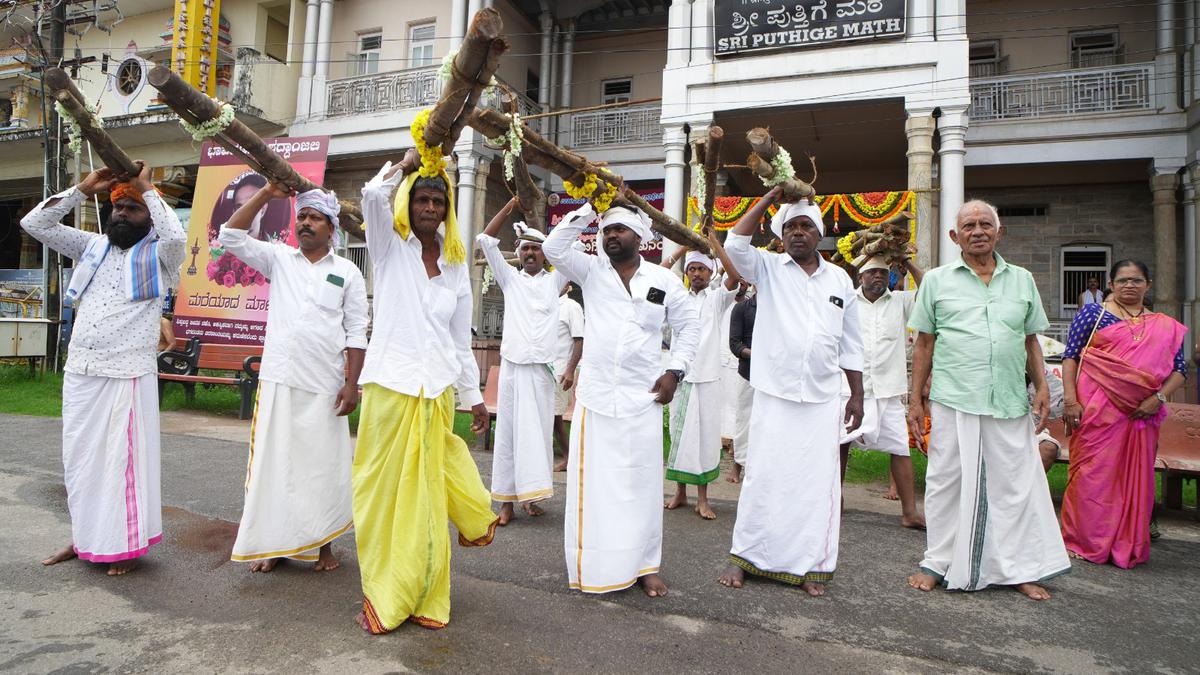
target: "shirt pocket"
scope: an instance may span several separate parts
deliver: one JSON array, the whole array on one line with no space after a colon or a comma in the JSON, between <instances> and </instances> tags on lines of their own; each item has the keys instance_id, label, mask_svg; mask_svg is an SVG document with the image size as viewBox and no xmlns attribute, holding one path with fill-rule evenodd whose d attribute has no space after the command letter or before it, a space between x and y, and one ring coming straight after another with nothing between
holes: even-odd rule
<instances>
[{"instance_id":1,"label":"shirt pocket","mask_svg":"<svg viewBox=\"0 0 1200 675\"><path fill-rule=\"evenodd\" d=\"M666 310L664 305L652 303L643 299L635 302L635 308L634 312L636 321L641 328L651 331L660 330L665 322Z\"/></svg>"},{"instance_id":2,"label":"shirt pocket","mask_svg":"<svg viewBox=\"0 0 1200 675\"><path fill-rule=\"evenodd\" d=\"M323 278L319 283L315 296L315 302L318 307L324 310L331 311L340 311L343 305L344 291L344 287L336 285Z\"/></svg>"},{"instance_id":3,"label":"shirt pocket","mask_svg":"<svg viewBox=\"0 0 1200 675\"><path fill-rule=\"evenodd\" d=\"M993 310L995 318L1003 327L1018 335L1024 335L1025 321L1030 305L1030 301L1025 299L1016 299L1005 297L1000 297L993 300Z\"/></svg>"},{"instance_id":4,"label":"shirt pocket","mask_svg":"<svg viewBox=\"0 0 1200 675\"><path fill-rule=\"evenodd\" d=\"M817 335L818 339L832 336L834 343L841 338L843 326L845 298L840 300L844 303L840 306L833 301L834 295L821 301L817 313L821 328L821 334Z\"/></svg>"}]
</instances>

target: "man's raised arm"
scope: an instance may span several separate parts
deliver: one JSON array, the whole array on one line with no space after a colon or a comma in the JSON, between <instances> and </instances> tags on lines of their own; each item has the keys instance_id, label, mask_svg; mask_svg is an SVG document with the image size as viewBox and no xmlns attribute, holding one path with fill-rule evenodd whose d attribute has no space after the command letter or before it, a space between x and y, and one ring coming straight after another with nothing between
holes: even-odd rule
<instances>
[{"instance_id":1,"label":"man's raised arm","mask_svg":"<svg viewBox=\"0 0 1200 675\"><path fill-rule=\"evenodd\" d=\"M597 218L590 203L586 202L583 205L565 216L548 236L542 247L546 259L569 279L581 285L586 279L594 258L586 253L573 247L583 229Z\"/></svg>"},{"instance_id":2,"label":"man's raised arm","mask_svg":"<svg viewBox=\"0 0 1200 675\"><path fill-rule=\"evenodd\" d=\"M118 180L111 169L105 167L91 173L78 185L48 198L39 204L20 221L21 226L33 237L59 253L74 259L80 259L90 240L99 235L61 224L61 220L77 206L100 192L108 191Z\"/></svg>"}]
</instances>

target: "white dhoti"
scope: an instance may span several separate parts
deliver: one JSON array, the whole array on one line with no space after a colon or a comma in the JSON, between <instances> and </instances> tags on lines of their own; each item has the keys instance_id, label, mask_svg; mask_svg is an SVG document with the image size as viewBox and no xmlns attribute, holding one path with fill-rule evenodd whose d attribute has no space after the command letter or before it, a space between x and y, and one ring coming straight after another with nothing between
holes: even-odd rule
<instances>
[{"instance_id":1,"label":"white dhoti","mask_svg":"<svg viewBox=\"0 0 1200 675\"><path fill-rule=\"evenodd\" d=\"M589 410L577 402L573 415L567 476L567 492L564 525L564 548L570 587L589 593L604 593L628 588L643 576L659 572L661 558L663 505L662 406L655 404L633 417L612 418Z\"/></svg>"},{"instance_id":2,"label":"white dhoti","mask_svg":"<svg viewBox=\"0 0 1200 675\"><path fill-rule=\"evenodd\" d=\"M1007 419L965 413L932 401L929 461L926 477L925 508L928 547L920 569L944 582L948 589L979 590L991 585L1011 585L1045 580L1069 571L1070 564L1054 511L1029 416Z\"/></svg>"},{"instance_id":3,"label":"white dhoti","mask_svg":"<svg viewBox=\"0 0 1200 675\"><path fill-rule=\"evenodd\" d=\"M898 456L909 456L910 452L906 410L900 396L881 398L864 398L863 404L864 412L862 421L859 428L849 434L843 433L842 442L866 450L875 450Z\"/></svg>"},{"instance_id":4,"label":"white dhoti","mask_svg":"<svg viewBox=\"0 0 1200 675\"><path fill-rule=\"evenodd\" d=\"M735 422L733 444L734 461L743 467L747 464L750 430L750 422L753 406L754 390L749 381L739 375L736 380L735 389Z\"/></svg>"},{"instance_id":5,"label":"white dhoti","mask_svg":"<svg viewBox=\"0 0 1200 675\"><path fill-rule=\"evenodd\" d=\"M732 439L736 432L736 398L739 385L738 381L742 379L738 373L736 360L732 358L729 363L722 361L720 380L721 404L721 414L720 435L722 439Z\"/></svg>"},{"instance_id":6,"label":"white dhoti","mask_svg":"<svg viewBox=\"0 0 1200 675\"><path fill-rule=\"evenodd\" d=\"M718 478L720 471L721 433L720 428L723 411L720 381L694 383L685 381L681 385L671 405L670 428L671 443L667 463L666 479L693 485L706 485Z\"/></svg>"},{"instance_id":7,"label":"white dhoti","mask_svg":"<svg viewBox=\"0 0 1200 675\"><path fill-rule=\"evenodd\" d=\"M310 561L318 559L318 549L348 531L352 525L352 500L351 469L354 453L347 418L336 416L336 395L309 392L273 382L260 381L252 424L243 512L231 557L232 561L248 561L281 557Z\"/></svg>"},{"instance_id":8,"label":"white dhoti","mask_svg":"<svg viewBox=\"0 0 1200 675\"><path fill-rule=\"evenodd\" d=\"M498 409L493 454L491 497L498 502L520 502L545 500L553 496L552 474L553 458L552 433L556 380L548 364L519 364L503 359L501 365L498 386Z\"/></svg>"},{"instance_id":9,"label":"white dhoti","mask_svg":"<svg viewBox=\"0 0 1200 675\"><path fill-rule=\"evenodd\" d=\"M841 495L838 440L841 427L841 406L838 398L819 403L799 403L755 391L749 436L753 452L748 458L733 534L731 557L733 563L750 573L791 584L808 582L829 583L836 568L839 538Z\"/></svg>"},{"instance_id":10,"label":"white dhoti","mask_svg":"<svg viewBox=\"0 0 1200 675\"><path fill-rule=\"evenodd\" d=\"M127 379L90 376L67 372L64 376L62 412L64 480L66 486L75 553L82 559L98 563L114 562L139 557L162 539L160 476L160 437L156 372Z\"/></svg>"}]
</instances>

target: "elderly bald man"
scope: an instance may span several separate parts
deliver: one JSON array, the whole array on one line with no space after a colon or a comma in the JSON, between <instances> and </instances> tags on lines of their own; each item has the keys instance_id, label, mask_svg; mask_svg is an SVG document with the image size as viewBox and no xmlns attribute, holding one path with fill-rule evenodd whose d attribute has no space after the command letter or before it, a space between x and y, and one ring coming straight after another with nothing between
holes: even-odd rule
<instances>
[{"instance_id":1,"label":"elderly bald man","mask_svg":"<svg viewBox=\"0 0 1200 675\"><path fill-rule=\"evenodd\" d=\"M948 589L974 591L993 585L1009 585L1034 600L1048 600L1051 594L1039 583L1071 569L1058 525L1037 447L1026 387L1026 374L1034 388L1033 405L1040 433L1049 418L1049 397L1038 334L1049 325L1031 272L1007 262L995 250L1004 232L995 208L984 201L970 201L960 208L951 237L962 253L952 262L927 272L908 325L918 333L914 350L909 409L910 428L922 429L928 404L931 421L925 501L927 548L918 573L909 577L910 586L928 592L943 583ZM927 405L922 393L932 371L932 381Z\"/></svg>"},{"instance_id":2,"label":"elderly bald man","mask_svg":"<svg viewBox=\"0 0 1200 675\"><path fill-rule=\"evenodd\" d=\"M770 225L783 244L783 255L751 247L751 236L769 206L780 200L781 188L775 187L743 216L727 239L726 252L744 278L759 290L750 381L755 390L750 423L749 445L754 449L748 457L733 535L730 565L719 575L720 584L741 588L745 572L802 587L810 596L822 596L836 568L840 521L839 440L844 428L848 433L860 427L863 414L863 348L859 331L858 299L848 274L824 260L816 249L825 231L819 206L805 201L781 204ZM843 416L840 393L843 374L852 390Z\"/></svg>"}]
</instances>

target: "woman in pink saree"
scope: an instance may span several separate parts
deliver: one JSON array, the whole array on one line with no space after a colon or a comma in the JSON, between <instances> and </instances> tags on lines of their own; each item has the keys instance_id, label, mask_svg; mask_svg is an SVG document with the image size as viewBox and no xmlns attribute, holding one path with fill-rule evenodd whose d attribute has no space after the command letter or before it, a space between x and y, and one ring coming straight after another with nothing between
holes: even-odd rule
<instances>
[{"instance_id":1,"label":"woman in pink saree","mask_svg":"<svg viewBox=\"0 0 1200 675\"><path fill-rule=\"evenodd\" d=\"M1099 564L1110 563L1126 569L1148 561L1150 549L1150 524L1155 496L1154 464L1161 424L1167 413L1164 402L1183 383L1187 368L1181 347L1186 328L1170 316L1145 311L1144 298L1152 283L1147 268L1142 262L1124 260L1113 266L1109 279L1112 293L1102 304L1085 306L1074 318L1064 355L1065 419L1071 434L1068 481L1061 512L1063 539L1070 555Z\"/></svg>"}]
</instances>

